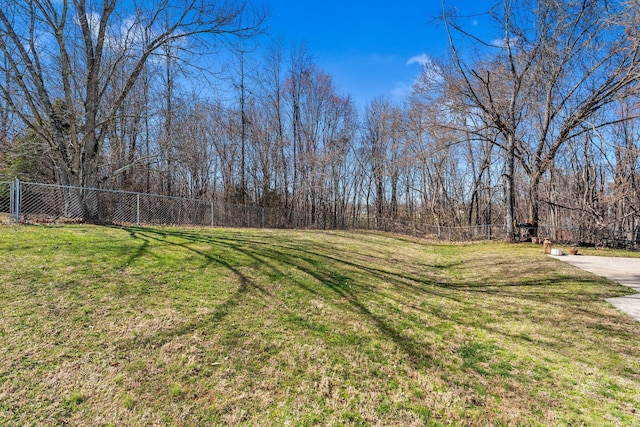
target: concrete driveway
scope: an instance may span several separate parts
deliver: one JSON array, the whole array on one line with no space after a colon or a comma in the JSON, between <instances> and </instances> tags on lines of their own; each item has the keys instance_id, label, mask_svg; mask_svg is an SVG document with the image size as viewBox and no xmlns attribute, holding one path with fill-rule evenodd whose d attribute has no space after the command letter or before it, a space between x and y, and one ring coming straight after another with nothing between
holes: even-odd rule
<instances>
[{"instance_id":1,"label":"concrete driveway","mask_svg":"<svg viewBox=\"0 0 640 427\"><path fill-rule=\"evenodd\" d=\"M638 293L628 296L605 299L607 301L620 310L625 312L636 320L640 321L640 258L625 258L575 255L577 256L554 256L552 257L573 265L582 269L616 282L633 289Z\"/></svg>"}]
</instances>

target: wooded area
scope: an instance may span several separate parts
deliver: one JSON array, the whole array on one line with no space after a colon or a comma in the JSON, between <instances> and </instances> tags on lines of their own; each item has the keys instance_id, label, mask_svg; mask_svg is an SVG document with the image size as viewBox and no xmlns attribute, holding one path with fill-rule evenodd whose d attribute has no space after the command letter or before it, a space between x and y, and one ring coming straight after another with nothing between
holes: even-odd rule
<instances>
[{"instance_id":1,"label":"wooded area","mask_svg":"<svg viewBox=\"0 0 640 427\"><path fill-rule=\"evenodd\" d=\"M578 242L603 231L621 240L640 241L639 141L640 1L504 0L490 9L496 31L494 40L480 40L444 1L440 29L449 35L449 55L431 59L416 78L411 95L399 103L380 96L360 110L348 94L349 88L336 88L330 75L315 64L310 49L271 42L265 47L262 31L268 18L264 12L244 2L149 1L138 4L134 2L71 0L7 0L0 13L0 168L4 177L79 186L110 188L253 205L304 215L306 224L324 228L346 228L364 217L374 225L390 220L444 226L505 224L510 241L519 223L542 224L572 235L566 239ZM96 209L89 199L82 201L83 216L90 221ZM215 76L203 58L225 58ZM204 86L208 78L225 84Z\"/></svg>"}]
</instances>

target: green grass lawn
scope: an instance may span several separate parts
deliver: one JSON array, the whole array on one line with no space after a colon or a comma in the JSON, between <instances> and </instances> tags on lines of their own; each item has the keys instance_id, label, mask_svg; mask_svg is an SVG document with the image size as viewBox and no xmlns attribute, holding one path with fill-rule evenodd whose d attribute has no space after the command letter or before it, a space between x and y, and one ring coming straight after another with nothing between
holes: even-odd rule
<instances>
[{"instance_id":1,"label":"green grass lawn","mask_svg":"<svg viewBox=\"0 0 640 427\"><path fill-rule=\"evenodd\" d=\"M0 226L0 425L430 425L640 425L640 325L602 300L626 294L630 291L542 254L542 246L493 243L438 245L412 238L373 233L347 232L73 226Z\"/></svg>"}]
</instances>

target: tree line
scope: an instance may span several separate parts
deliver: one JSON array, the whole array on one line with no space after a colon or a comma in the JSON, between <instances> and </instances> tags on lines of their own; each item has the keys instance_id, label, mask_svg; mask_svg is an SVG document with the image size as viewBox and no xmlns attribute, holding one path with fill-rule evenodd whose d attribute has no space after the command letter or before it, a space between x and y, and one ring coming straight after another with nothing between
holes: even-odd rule
<instances>
[{"instance_id":1,"label":"tree line","mask_svg":"<svg viewBox=\"0 0 640 427\"><path fill-rule=\"evenodd\" d=\"M283 215L303 215L304 223L321 228L374 227L392 222L444 226L503 224L508 240L512 240L518 223L540 224L572 234L568 240L587 240L598 232L638 241L640 222L638 99L640 25L638 1L572 0L503 0L487 11L496 30L489 41L476 36L465 18L444 2L439 27L449 38L448 54L440 58L427 58L410 94L399 102L380 95L361 109L313 60L312 51L302 46L286 47L282 41L251 49L261 41L266 14L246 2L223 3L155 1L138 4L113 0L9 1L0 12L0 166L5 176L84 187L104 187L282 209ZM203 67L202 57L225 57L226 66L216 77ZM79 198L84 217L89 221L97 208L79 192L67 196ZM218 84L202 85L213 77Z\"/></svg>"}]
</instances>

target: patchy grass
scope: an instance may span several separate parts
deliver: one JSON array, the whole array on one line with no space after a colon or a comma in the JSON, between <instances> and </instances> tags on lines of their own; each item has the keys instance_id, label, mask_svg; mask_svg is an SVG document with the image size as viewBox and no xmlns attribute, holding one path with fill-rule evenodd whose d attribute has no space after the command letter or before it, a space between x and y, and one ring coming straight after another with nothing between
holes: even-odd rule
<instances>
[{"instance_id":1,"label":"patchy grass","mask_svg":"<svg viewBox=\"0 0 640 427\"><path fill-rule=\"evenodd\" d=\"M83 225L1 227L0 236L0 425L218 425L632 425L640 422L640 325L604 302L604 298L628 294L628 290L541 254L541 246L500 244L436 245L410 238L376 233L81 226Z\"/></svg>"}]
</instances>

